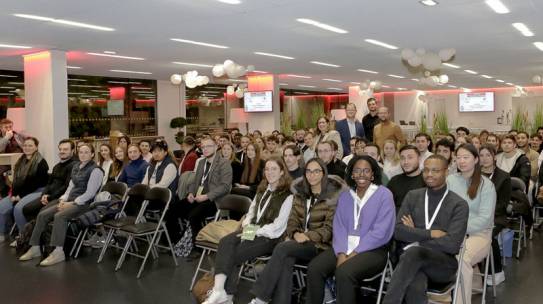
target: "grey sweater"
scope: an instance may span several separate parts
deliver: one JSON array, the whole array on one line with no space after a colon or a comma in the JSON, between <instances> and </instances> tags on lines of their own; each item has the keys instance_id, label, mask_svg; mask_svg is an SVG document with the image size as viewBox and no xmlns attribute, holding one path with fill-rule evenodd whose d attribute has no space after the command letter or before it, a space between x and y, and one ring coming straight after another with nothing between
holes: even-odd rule
<instances>
[{"instance_id":1,"label":"grey sweater","mask_svg":"<svg viewBox=\"0 0 543 304\"><path fill-rule=\"evenodd\" d=\"M450 254L457 254L465 236L469 214L469 208L466 201L452 191L449 191L443 202L438 214L429 231L425 229L425 192L428 189L429 199L429 217L432 216L441 198L445 191L445 187L436 192L428 188L417 189L408 192L397 215L395 234L395 239L401 242L409 243L418 242L421 246L441 251ZM405 215L411 215L416 228L408 227L403 224L401 218ZM432 240L430 230L441 230L447 233L444 237L433 239Z\"/></svg>"}]
</instances>

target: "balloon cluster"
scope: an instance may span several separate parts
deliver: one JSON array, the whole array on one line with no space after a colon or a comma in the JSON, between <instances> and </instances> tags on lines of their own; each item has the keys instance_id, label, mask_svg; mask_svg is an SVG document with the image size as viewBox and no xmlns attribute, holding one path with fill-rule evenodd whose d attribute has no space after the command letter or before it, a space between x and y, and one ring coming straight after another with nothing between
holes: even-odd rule
<instances>
[{"instance_id":1,"label":"balloon cluster","mask_svg":"<svg viewBox=\"0 0 543 304\"><path fill-rule=\"evenodd\" d=\"M373 96L374 89L375 90L380 90L383 84L379 81L373 81L367 80L369 81L364 82L359 85L359 96L363 96L365 95L369 96Z\"/></svg>"},{"instance_id":2,"label":"balloon cluster","mask_svg":"<svg viewBox=\"0 0 543 304\"><path fill-rule=\"evenodd\" d=\"M223 64L216 64L212 70L213 76L218 77L222 77L226 75L230 78L238 78L245 75L249 72L253 72L255 69L254 65L249 65L246 67L238 64L231 60L225 60Z\"/></svg>"},{"instance_id":3,"label":"balloon cluster","mask_svg":"<svg viewBox=\"0 0 543 304\"><path fill-rule=\"evenodd\" d=\"M543 77L540 75L534 75L532 78L533 83L535 84L539 84L539 85L543 84Z\"/></svg>"},{"instance_id":4,"label":"balloon cluster","mask_svg":"<svg viewBox=\"0 0 543 304\"><path fill-rule=\"evenodd\" d=\"M424 76L418 80L421 84L433 87L437 85L448 84L449 78L446 74L436 75L432 75L432 73L440 70L443 62L447 62L453 59L456 54L456 50L453 48L442 49L437 53L427 51L423 48L419 48L415 50L409 49L408 48L401 51L401 57L403 61L407 62L408 65L414 68L422 67L425 71Z\"/></svg>"},{"instance_id":5,"label":"balloon cluster","mask_svg":"<svg viewBox=\"0 0 543 304\"><path fill-rule=\"evenodd\" d=\"M234 95L238 98L242 98L247 90L247 88L245 84L241 84L237 85L238 84L234 84L232 85L227 87L227 94L230 95Z\"/></svg>"},{"instance_id":6,"label":"balloon cluster","mask_svg":"<svg viewBox=\"0 0 543 304\"><path fill-rule=\"evenodd\" d=\"M185 74L182 75L178 74L173 74L170 78L171 83L175 85L180 85L184 80L186 86L191 89L200 86L208 84L210 80L208 76L199 76L197 71L193 70L195 71L190 71Z\"/></svg>"}]
</instances>

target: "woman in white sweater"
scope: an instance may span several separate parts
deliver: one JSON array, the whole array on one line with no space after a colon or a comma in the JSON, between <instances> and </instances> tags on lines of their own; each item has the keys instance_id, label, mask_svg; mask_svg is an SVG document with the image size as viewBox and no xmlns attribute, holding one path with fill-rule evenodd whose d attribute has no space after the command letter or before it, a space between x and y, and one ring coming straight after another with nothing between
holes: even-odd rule
<instances>
[{"instance_id":1,"label":"woman in white sweater","mask_svg":"<svg viewBox=\"0 0 543 304\"><path fill-rule=\"evenodd\" d=\"M330 130L330 120L326 116L322 116L318 118L317 123L316 135L314 139L314 149L316 150L317 145L321 142L331 140L337 143L338 149L335 157L341 160L343 157L343 149L340 134L335 130Z\"/></svg>"}]
</instances>

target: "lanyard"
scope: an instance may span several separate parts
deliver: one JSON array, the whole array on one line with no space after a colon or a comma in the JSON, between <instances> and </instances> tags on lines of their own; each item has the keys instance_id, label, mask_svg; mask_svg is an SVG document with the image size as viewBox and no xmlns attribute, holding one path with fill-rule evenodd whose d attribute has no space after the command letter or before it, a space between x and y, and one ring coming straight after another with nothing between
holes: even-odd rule
<instances>
[{"instance_id":1,"label":"lanyard","mask_svg":"<svg viewBox=\"0 0 543 304\"><path fill-rule=\"evenodd\" d=\"M312 198L306 200L306 215L305 222L304 231L307 232L310 218L311 209L313 206L314 202L316 202L316 198L310 199Z\"/></svg>"},{"instance_id":2,"label":"lanyard","mask_svg":"<svg viewBox=\"0 0 543 304\"><path fill-rule=\"evenodd\" d=\"M447 195L449 191L449 189L448 188L439 202L438 205L435 210L433 216L429 220L428 213L428 194L426 189L425 196L425 226L426 230L430 230L431 227L435 220L444 200Z\"/></svg>"},{"instance_id":3,"label":"lanyard","mask_svg":"<svg viewBox=\"0 0 543 304\"><path fill-rule=\"evenodd\" d=\"M269 192L270 192L265 203L264 202L264 206L262 206L262 202L266 196L266 193L263 195L258 205L257 206L257 215L256 222L258 223L265 210L266 210L270 202L273 195L273 192L269 190L266 191Z\"/></svg>"},{"instance_id":4,"label":"lanyard","mask_svg":"<svg viewBox=\"0 0 543 304\"><path fill-rule=\"evenodd\" d=\"M378 188L378 186L374 184L371 184L366 191L363 197L360 199L356 193L352 190L350 190L350 193L353 198L353 229L356 230L359 224L361 211L365 205L369 200L369 199L375 192Z\"/></svg>"},{"instance_id":5,"label":"lanyard","mask_svg":"<svg viewBox=\"0 0 543 304\"><path fill-rule=\"evenodd\" d=\"M205 161L204 168L204 175L202 176L201 185L203 186L204 183L211 172L212 170L212 165L211 163L208 173L207 171L207 175L205 172L206 172L207 165L208 163L206 159L203 160Z\"/></svg>"}]
</instances>

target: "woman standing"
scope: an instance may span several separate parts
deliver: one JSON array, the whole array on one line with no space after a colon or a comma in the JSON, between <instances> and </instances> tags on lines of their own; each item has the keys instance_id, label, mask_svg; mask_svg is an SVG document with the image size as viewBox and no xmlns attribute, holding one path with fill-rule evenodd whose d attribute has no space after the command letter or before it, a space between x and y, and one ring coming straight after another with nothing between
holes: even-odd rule
<instances>
[{"instance_id":1,"label":"woman standing","mask_svg":"<svg viewBox=\"0 0 543 304\"><path fill-rule=\"evenodd\" d=\"M242 224L242 231L237 231L222 238L219 244L215 262L215 280L212 292L204 304L218 304L231 301L236 291L237 279L240 265L245 262L261 256L270 255L275 247L280 241L280 237L284 234L292 205L293 198L289 189L291 180L285 165L280 158L272 157L266 161L264 172L264 179L258 188L257 193ZM253 229L254 233L249 230Z\"/></svg>"},{"instance_id":2,"label":"woman standing","mask_svg":"<svg viewBox=\"0 0 543 304\"><path fill-rule=\"evenodd\" d=\"M113 150L109 144L101 144L100 146L98 158L98 166L100 166L104 172L104 176L103 180L102 185L105 185L107 183L112 164L113 164L114 155L113 154Z\"/></svg>"},{"instance_id":3,"label":"woman standing","mask_svg":"<svg viewBox=\"0 0 543 304\"><path fill-rule=\"evenodd\" d=\"M141 183L145 175L149 163L144 159L138 144L132 144L128 148L128 155L129 161L127 165L123 169L118 179L119 182L122 182L127 184L129 188L136 184Z\"/></svg>"},{"instance_id":4,"label":"woman standing","mask_svg":"<svg viewBox=\"0 0 543 304\"><path fill-rule=\"evenodd\" d=\"M12 213L13 214L19 232L23 231L26 220L23 214L23 207L32 201L40 197L43 189L47 183L48 177L48 165L46 161L38 151L39 141L33 137L29 137L24 140L23 145L23 155L16 161L13 171L13 181L10 195L0 200L0 242L4 241L9 230L8 224L11 220Z\"/></svg>"},{"instance_id":5,"label":"woman standing","mask_svg":"<svg viewBox=\"0 0 543 304\"><path fill-rule=\"evenodd\" d=\"M335 157L341 160L343 157L343 149L340 134L335 130L330 130L330 120L325 116L320 116L317 121L317 129L315 138L314 143L315 151L317 146L321 142L330 140L335 141L338 147L337 152Z\"/></svg>"},{"instance_id":6,"label":"woman standing","mask_svg":"<svg viewBox=\"0 0 543 304\"><path fill-rule=\"evenodd\" d=\"M361 282L381 272L387 262L387 244L390 240L394 231L395 223L395 207L392 194L387 188L381 185L381 171L377 162L369 156L355 156L347 169L347 183L351 189L345 191L340 194L333 224L333 248L328 249L312 260L308 267L307 303L323 304L325 282L327 278L335 276L337 292L337 303L361 303L357 298Z\"/></svg>"},{"instance_id":7,"label":"woman standing","mask_svg":"<svg viewBox=\"0 0 543 304\"><path fill-rule=\"evenodd\" d=\"M475 266L485 258L490 248L492 235L492 229L494 225L494 213L496 202L496 191L493 182L482 174L478 152L473 145L464 143L459 146L456 150L456 159L459 172L448 176L447 183L450 190L456 193L468 202L469 208L469 216L466 234L470 236L466 239L465 246L465 252L461 267L465 297L467 304L471 303L473 271L473 267ZM463 297L459 297L460 301Z\"/></svg>"},{"instance_id":8,"label":"woman standing","mask_svg":"<svg viewBox=\"0 0 543 304\"><path fill-rule=\"evenodd\" d=\"M267 303L271 301L275 303L289 304L291 300L293 266L297 260L310 261L324 250L330 248L332 237L332 222L339 193L346 188L342 180L334 176L328 176L325 164L320 159L314 158L307 163L304 176L293 183L291 189L294 194L293 205L288 221L286 234L287 240L277 245L273 251L271 258L253 286L251 292L257 297L252 300L251 304Z\"/></svg>"},{"instance_id":9,"label":"woman standing","mask_svg":"<svg viewBox=\"0 0 543 304\"><path fill-rule=\"evenodd\" d=\"M397 150L397 146L395 140L385 140L384 142L382 160L383 158L383 171L386 176L390 179L395 176L403 173L400 163L400 158Z\"/></svg>"},{"instance_id":10,"label":"woman standing","mask_svg":"<svg viewBox=\"0 0 543 304\"><path fill-rule=\"evenodd\" d=\"M241 179L242 171L243 173L243 168L239 161L236 157L235 154L234 149L234 145L230 142L226 142L222 147L220 151L222 157L229 160L231 164L233 174L232 177L232 184L239 183Z\"/></svg>"}]
</instances>

